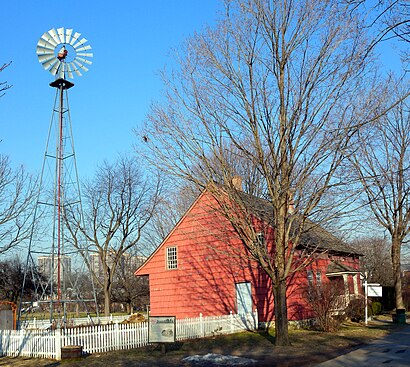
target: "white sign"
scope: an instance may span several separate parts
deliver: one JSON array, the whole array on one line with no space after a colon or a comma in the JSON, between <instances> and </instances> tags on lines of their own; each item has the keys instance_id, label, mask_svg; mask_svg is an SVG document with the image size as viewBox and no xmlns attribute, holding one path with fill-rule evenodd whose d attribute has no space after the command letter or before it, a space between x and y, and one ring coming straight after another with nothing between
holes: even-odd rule
<instances>
[{"instance_id":1,"label":"white sign","mask_svg":"<svg viewBox=\"0 0 410 367\"><path fill-rule=\"evenodd\" d=\"M148 343L171 343L175 342L176 326L176 316L149 316Z\"/></svg>"},{"instance_id":2,"label":"white sign","mask_svg":"<svg viewBox=\"0 0 410 367\"><path fill-rule=\"evenodd\" d=\"M368 283L368 297L382 297L382 286L379 285L381 284L375 283Z\"/></svg>"}]
</instances>

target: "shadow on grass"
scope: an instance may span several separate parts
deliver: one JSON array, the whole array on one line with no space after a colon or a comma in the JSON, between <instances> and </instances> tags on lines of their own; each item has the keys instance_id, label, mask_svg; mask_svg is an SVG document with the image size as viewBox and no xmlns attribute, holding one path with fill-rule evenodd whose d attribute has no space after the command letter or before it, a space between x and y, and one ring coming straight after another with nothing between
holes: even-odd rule
<instances>
[{"instance_id":1,"label":"shadow on grass","mask_svg":"<svg viewBox=\"0 0 410 367\"><path fill-rule=\"evenodd\" d=\"M268 342L272 344L274 347L276 340L274 334L273 336L274 330L262 330L264 331L259 331L258 334L262 337Z\"/></svg>"}]
</instances>

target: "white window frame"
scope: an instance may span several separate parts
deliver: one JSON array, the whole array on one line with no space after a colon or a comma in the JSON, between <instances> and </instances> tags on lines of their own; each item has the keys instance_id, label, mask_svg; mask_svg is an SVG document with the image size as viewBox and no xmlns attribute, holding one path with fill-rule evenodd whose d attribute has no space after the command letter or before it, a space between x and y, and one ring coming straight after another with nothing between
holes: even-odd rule
<instances>
[{"instance_id":1,"label":"white window frame","mask_svg":"<svg viewBox=\"0 0 410 367\"><path fill-rule=\"evenodd\" d=\"M312 270L307 270L307 278L308 284L309 286L313 286L314 279L314 275Z\"/></svg>"},{"instance_id":2,"label":"white window frame","mask_svg":"<svg viewBox=\"0 0 410 367\"><path fill-rule=\"evenodd\" d=\"M256 245L264 246L265 244L265 237L264 232L257 232L256 235Z\"/></svg>"},{"instance_id":3,"label":"white window frame","mask_svg":"<svg viewBox=\"0 0 410 367\"><path fill-rule=\"evenodd\" d=\"M316 285L320 287L322 284L321 272L320 271L316 271Z\"/></svg>"},{"instance_id":4,"label":"white window frame","mask_svg":"<svg viewBox=\"0 0 410 367\"><path fill-rule=\"evenodd\" d=\"M177 246L171 246L166 248L166 266L167 270L173 270L178 269L178 253Z\"/></svg>"}]
</instances>

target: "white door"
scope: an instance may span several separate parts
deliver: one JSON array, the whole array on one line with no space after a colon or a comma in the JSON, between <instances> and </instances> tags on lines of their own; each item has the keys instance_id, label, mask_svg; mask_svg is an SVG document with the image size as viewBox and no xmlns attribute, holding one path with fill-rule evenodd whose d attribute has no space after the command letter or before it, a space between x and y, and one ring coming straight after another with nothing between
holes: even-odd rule
<instances>
[{"instance_id":1,"label":"white door","mask_svg":"<svg viewBox=\"0 0 410 367\"><path fill-rule=\"evenodd\" d=\"M251 283L249 282L245 282L243 283L237 283L236 286L236 290L237 310L238 314L245 314L252 313L253 306L252 303L252 298Z\"/></svg>"}]
</instances>

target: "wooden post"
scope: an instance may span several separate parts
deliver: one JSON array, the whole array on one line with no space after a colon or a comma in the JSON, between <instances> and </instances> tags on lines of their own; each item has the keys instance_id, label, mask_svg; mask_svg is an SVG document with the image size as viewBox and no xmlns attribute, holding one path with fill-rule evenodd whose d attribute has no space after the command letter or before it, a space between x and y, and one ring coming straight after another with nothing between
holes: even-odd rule
<instances>
[{"instance_id":1,"label":"wooden post","mask_svg":"<svg viewBox=\"0 0 410 367\"><path fill-rule=\"evenodd\" d=\"M201 312L200 315L199 319L200 323L200 330L199 335L200 333L200 337L204 337L205 335L205 333L203 321L203 316Z\"/></svg>"},{"instance_id":2,"label":"wooden post","mask_svg":"<svg viewBox=\"0 0 410 367\"><path fill-rule=\"evenodd\" d=\"M120 345L120 340L119 325L117 321L115 324L114 331L115 329L115 344L118 349Z\"/></svg>"},{"instance_id":3,"label":"wooden post","mask_svg":"<svg viewBox=\"0 0 410 367\"><path fill-rule=\"evenodd\" d=\"M365 280L364 284L365 292L365 303L364 307L365 307L364 311L365 315L365 324L367 327L368 323L368 310L367 306L368 292L367 273L366 271L365 274Z\"/></svg>"},{"instance_id":4,"label":"wooden post","mask_svg":"<svg viewBox=\"0 0 410 367\"><path fill-rule=\"evenodd\" d=\"M57 329L53 331L54 333L55 346L56 358L57 360L61 360L61 333L60 329Z\"/></svg>"}]
</instances>

